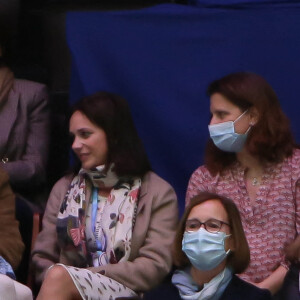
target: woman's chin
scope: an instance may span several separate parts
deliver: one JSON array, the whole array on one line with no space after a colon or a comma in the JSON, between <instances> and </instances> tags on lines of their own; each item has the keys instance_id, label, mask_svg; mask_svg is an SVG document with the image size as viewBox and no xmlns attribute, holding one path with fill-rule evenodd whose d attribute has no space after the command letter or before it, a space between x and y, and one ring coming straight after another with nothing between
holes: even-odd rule
<instances>
[{"instance_id":1,"label":"woman's chin","mask_svg":"<svg viewBox=\"0 0 300 300\"><path fill-rule=\"evenodd\" d=\"M81 165L82 168L86 170L90 170L96 167L93 165L93 164L85 162L82 162Z\"/></svg>"}]
</instances>

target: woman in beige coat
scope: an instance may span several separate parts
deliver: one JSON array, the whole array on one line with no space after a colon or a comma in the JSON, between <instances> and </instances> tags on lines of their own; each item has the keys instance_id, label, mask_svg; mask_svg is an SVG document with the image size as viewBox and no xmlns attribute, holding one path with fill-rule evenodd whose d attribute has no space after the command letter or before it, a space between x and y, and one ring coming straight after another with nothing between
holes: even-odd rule
<instances>
[{"instance_id":1,"label":"woman in beige coat","mask_svg":"<svg viewBox=\"0 0 300 300\"><path fill-rule=\"evenodd\" d=\"M80 160L81 168L71 175L63 178L55 185L49 198L43 222L43 231L39 234L33 253L33 262L36 272L37 281L43 283L37 299L116 299L120 297L138 298L144 292L159 284L168 273L172 265L170 249L177 223L177 200L173 188L150 169L150 165L134 126L127 103L119 96L105 92L101 92L82 99L74 109L70 122L70 132L74 139L72 149Z\"/></svg>"}]
</instances>

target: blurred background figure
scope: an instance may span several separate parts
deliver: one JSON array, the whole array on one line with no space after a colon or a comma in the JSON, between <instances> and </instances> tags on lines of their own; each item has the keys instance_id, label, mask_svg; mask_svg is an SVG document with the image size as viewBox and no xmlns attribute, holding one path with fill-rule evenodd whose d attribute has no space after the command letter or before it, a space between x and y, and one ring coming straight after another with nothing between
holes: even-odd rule
<instances>
[{"instance_id":1,"label":"blurred background figure","mask_svg":"<svg viewBox=\"0 0 300 300\"><path fill-rule=\"evenodd\" d=\"M14 40L17 34L18 23L19 1L1 3L0 18L1 16L0 27L0 118L1 122L0 137L0 156L2 167L5 169L9 176L10 183L17 196L24 198L30 202L42 206L47 198L45 186L46 186L46 171L48 155L49 139L49 118L48 95L46 86L42 84L23 79L16 79L13 72L10 67Z\"/></svg>"},{"instance_id":2,"label":"blurred background figure","mask_svg":"<svg viewBox=\"0 0 300 300\"><path fill-rule=\"evenodd\" d=\"M21 299L27 300L32 299L32 293L28 287L16 281L15 271L21 261L24 245L22 241L18 226L18 222L15 216L15 197L8 183L8 177L5 171L0 166L0 236L1 240L0 249L0 299L23 300Z\"/></svg>"},{"instance_id":3,"label":"blurred background figure","mask_svg":"<svg viewBox=\"0 0 300 300\"><path fill-rule=\"evenodd\" d=\"M45 85L38 83L15 78L13 73L5 62L5 34L0 30L0 118L1 122L0 137L0 153L2 168L4 168L9 175L10 183L15 193L33 203L42 205L44 200L42 193L45 186L46 178L46 169L48 154L49 138L49 134L48 130L49 124L48 97Z\"/></svg>"},{"instance_id":4,"label":"blurred background figure","mask_svg":"<svg viewBox=\"0 0 300 300\"><path fill-rule=\"evenodd\" d=\"M29 267L29 261L31 246L31 236L34 211L43 211L48 194L47 179L46 175L49 143L49 116L48 95L46 86L43 84L23 79L16 79L14 73L10 67L13 49L14 39L17 33L18 18L18 5L17 1L8 1L0 4L0 124L0 161L1 167L9 174L9 182L16 196L16 217L20 224L20 230L25 247L22 260L16 272L17 279L26 284Z\"/></svg>"}]
</instances>

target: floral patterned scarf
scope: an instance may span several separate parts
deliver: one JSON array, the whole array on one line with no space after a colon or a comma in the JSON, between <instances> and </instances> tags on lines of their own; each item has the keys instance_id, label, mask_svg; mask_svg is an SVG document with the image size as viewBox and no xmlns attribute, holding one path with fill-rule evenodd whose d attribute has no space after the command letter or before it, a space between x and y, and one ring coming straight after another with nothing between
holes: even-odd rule
<instances>
[{"instance_id":1,"label":"floral patterned scarf","mask_svg":"<svg viewBox=\"0 0 300 300\"><path fill-rule=\"evenodd\" d=\"M63 201L58 215L57 226L58 242L70 259L76 261L78 267L95 266L104 265L108 263L115 263L128 260L131 250L131 239L141 182L141 178L118 178L112 170L113 166L106 172L104 172L105 166L100 166L95 170L89 171L81 169L79 173L72 181ZM108 188L112 188L108 197L103 197L98 194L102 187Z\"/></svg>"}]
</instances>

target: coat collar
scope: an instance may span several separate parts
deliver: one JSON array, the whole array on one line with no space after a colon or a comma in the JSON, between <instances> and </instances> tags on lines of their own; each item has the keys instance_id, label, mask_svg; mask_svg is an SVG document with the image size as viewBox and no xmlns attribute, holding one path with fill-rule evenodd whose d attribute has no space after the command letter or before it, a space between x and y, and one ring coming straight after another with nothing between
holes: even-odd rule
<instances>
[{"instance_id":1,"label":"coat collar","mask_svg":"<svg viewBox=\"0 0 300 300\"><path fill-rule=\"evenodd\" d=\"M151 172L147 172L143 177L142 179L142 183L140 193L139 200L138 200L140 204L138 205L137 210L137 214L138 214L143 211L145 204L143 200L142 202L143 197L148 193L148 189L149 179Z\"/></svg>"},{"instance_id":2,"label":"coat collar","mask_svg":"<svg viewBox=\"0 0 300 300\"><path fill-rule=\"evenodd\" d=\"M152 172L148 172L143 176L142 181L141 189L140 193L140 197L142 197L147 194L148 190L148 186L150 174Z\"/></svg>"}]
</instances>

